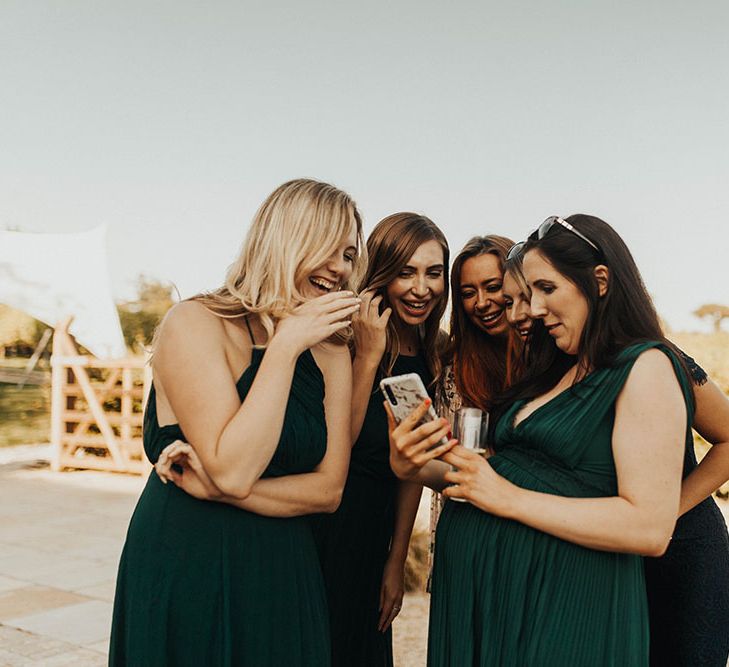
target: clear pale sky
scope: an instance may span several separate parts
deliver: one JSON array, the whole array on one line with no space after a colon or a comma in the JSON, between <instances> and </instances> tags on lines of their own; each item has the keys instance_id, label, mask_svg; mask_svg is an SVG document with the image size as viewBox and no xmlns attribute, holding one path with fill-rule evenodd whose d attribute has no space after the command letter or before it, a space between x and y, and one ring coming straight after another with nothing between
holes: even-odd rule
<instances>
[{"instance_id":1,"label":"clear pale sky","mask_svg":"<svg viewBox=\"0 0 729 667\"><path fill-rule=\"evenodd\" d=\"M117 299L133 296L135 277L141 273L176 284L183 296L219 285L258 205L277 184L300 175L328 180L352 193L364 215L368 232L382 216L402 209L424 212L443 228L455 253L473 234L500 233L520 240L549 214L593 213L612 223L631 247L660 312L675 329L706 329L690 312L706 302L729 303L729 5L726 1L512 2L188 2L2 0L0 10L0 226L40 232L80 231L107 222L111 275Z\"/></svg>"}]
</instances>

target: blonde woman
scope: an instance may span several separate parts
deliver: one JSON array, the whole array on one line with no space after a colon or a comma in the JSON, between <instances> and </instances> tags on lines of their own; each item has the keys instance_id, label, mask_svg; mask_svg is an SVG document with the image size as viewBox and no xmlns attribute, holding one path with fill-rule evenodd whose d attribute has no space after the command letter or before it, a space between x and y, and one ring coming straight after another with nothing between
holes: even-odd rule
<instances>
[{"instance_id":1,"label":"blonde woman","mask_svg":"<svg viewBox=\"0 0 729 667\"><path fill-rule=\"evenodd\" d=\"M256 214L241 253L220 290L185 301L171 310L160 328L153 357L154 382L145 416L144 437L146 454L154 463L169 444L179 439L190 443L184 456L166 451L162 477L152 473L132 518L119 569L110 652L110 665L302 665L328 665L330 649L324 588L308 519L302 515L334 511L339 503L349 461L351 364L343 336L360 301L348 289L360 266L361 220L352 198L333 186L308 179L285 183L269 196ZM171 459L182 465L182 474L165 468Z\"/></svg>"},{"instance_id":2,"label":"blonde woman","mask_svg":"<svg viewBox=\"0 0 729 667\"><path fill-rule=\"evenodd\" d=\"M439 371L439 326L447 301L448 244L440 229L426 216L406 212L390 215L378 223L367 240L368 266L361 308L353 322L355 345L352 408L352 451L350 468L340 508L333 514L316 518L315 534L328 596L332 642L332 662L335 667L387 667L393 665L391 624L402 606L404 565L422 487L397 480L390 467L387 422L378 385L380 377L417 372L427 387Z\"/></svg>"}]
</instances>

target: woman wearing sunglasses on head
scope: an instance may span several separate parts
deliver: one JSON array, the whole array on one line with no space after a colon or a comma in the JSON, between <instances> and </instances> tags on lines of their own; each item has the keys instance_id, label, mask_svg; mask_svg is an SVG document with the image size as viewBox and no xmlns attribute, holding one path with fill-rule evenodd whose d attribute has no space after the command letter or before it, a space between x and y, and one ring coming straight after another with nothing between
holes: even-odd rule
<instances>
[{"instance_id":1,"label":"woman wearing sunglasses on head","mask_svg":"<svg viewBox=\"0 0 729 667\"><path fill-rule=\"evenodd\" d=\"M387 217L378 223L367 240L368 268L364 279L361 310L353 319L354 339L351 463L339 511L315 519L315 535L327 592L332 643L333 667L387 667L393 664L391 623L402 608L404 569L409 541L423 487L397 480L390 467L387 422L378 385L382 377L416 372L427 388L439 371L441 338L440 323L447 302L449 249L442 231L428 217L403 211Z\"/></svg>"},{"instance_id":2,"label":"woman wearing sunglasses on head","mask_svg":"<svg viewBox=\"0 0 729 667\"><path fill-rule=\"evenodd\" d=\"M681 467L694 405L689 375L676 349L663 337L656 314L628 248L611 227L593 216L577 215L567 219L549 218L530 236L523 248L524 273L531 291L531 311L556 344L533 346L525 373L494 411L493 455L488 460L455 444L436 445L449 429L440 420L415 428L425 405L396 427L391 421L391 457L394 471L402 478L426 484L469 503L447 503L438 527L430 620L429 665L538 665L648 664L649 636L647 601L641 555L658 556L665 552L672 534L680 496Z\"/></svg>"},{"instance_id":3,"label":"woman wearing sunglasses on head","mask_svg":"<svg viewBox=\"0 0 729 667\"><path fill-rule=\"evenodd\" d=\"M692 441L687 438L678 522L666 553L661 558L648 558L644 561L651 633L650 665L694 665L725 666L729 649L729 569L724 524L715 511L711 494L729 478L729 400L694 360L678 350L687 366L693 383L696 408L692 426L713 448L698 465ZM504 291L507 319L522 335L530 335L532 320L529 305L531 293L522 272L521 244L516 244L510 252L505 266ZM554 344L551 340L543 339L529 345Z\"/></svg>"}]
</instances>

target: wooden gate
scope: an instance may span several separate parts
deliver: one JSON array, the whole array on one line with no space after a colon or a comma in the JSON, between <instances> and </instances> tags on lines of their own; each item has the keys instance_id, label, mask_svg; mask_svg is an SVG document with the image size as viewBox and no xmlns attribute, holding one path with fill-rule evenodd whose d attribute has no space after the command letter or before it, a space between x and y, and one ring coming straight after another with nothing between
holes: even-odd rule
<instances>
[{"instance_id":1,"label":"wooden gate","mask_svg":"<svg viewBox=\"0 0 729 667\"><path fill-rule=\"evenodd\" d=\"M142 426L143 412L151 383L151 369L144 359L133 357L115 360L102 360L92 356L80 354L68 331L70 320L55 328L52 358L51 442L54 450L52 465L54 470L73 468L105 470L145 474L150 468L144 455L142 443Z\"/></svg>"}]
</instances>

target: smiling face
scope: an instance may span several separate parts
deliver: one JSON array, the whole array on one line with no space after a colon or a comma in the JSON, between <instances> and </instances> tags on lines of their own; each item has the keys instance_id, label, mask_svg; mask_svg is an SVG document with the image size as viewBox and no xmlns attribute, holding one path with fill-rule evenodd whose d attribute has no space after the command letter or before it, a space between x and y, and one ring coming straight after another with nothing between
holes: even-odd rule
<instances>
[{"instance_id":1,"label":"smiling face","mask_svg":"<svg viewBox=\"0 0 729 667\"><path fill-rule=\"evenodd\" d=\"M505 304L505 311L507 320L510 326L514 328L520 335L523 339L527 338L531 329L533 320L532 321L530 306L530 295L524 293L517 281L509 271L504 273L503 286L503 296Z\"/></svg>"},{"instance_id":2,"label":"smiling face","mask_svg":"<svg viewBox=\"0 0 729 667\"><path fill-rule=\"evenodd\" d=\"M554 339L557 346L564 352L571 355L578 355L582 335L589 313L589 305L586 298L576 285L559 272L554 267L536 248L526 253L523 263L523 272L532 293L530 306L532 317L543 320L544 326Z\"/></svg>"},{"instance_id":3,"label":"smiling face","mask_svg":"<svg viewBox=\"0 0 729 667\"><path fill-rule=\"evenodd\" d=\"M307 298L314 298L333 291L339 290L352 274L357 253L357 242L355 225L352 225L348 234L342 239L337 247L323 265L315 269L309 275L301 288L302 295Z\"/></svg>"},{"instance_id":4,"label":"smiling face","mask_svg":"<svg viewBox=\"0 0 729 667\"><path fill-rule=\"evenodd\" d=\"M444 272L444 257L443 250L439 242L433 239L422 243L413 254L395 279L390 282L385 289L386 297L396 316L403 324L412 326L424 323L443 297L445 287Z\"/></svg>"},{"instance_id":5,"label":"smiling face","mask_svg":"<svg viewBox=\"0 0 729 667\"><path fill-rule=\"evenodd\" d=\"M504 301L502 291L503 274L500 260L495 254L485 253L468 259L463 263L459 278L459 287L461 298L461 305L469 320L479 329L488 335L497 336L504 336L508 329L508 323L505 316Z\"/></svg>"}]
</instances>

